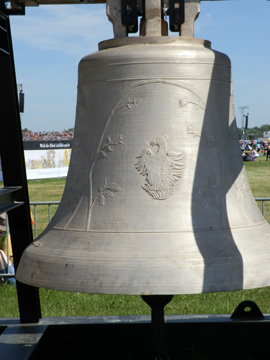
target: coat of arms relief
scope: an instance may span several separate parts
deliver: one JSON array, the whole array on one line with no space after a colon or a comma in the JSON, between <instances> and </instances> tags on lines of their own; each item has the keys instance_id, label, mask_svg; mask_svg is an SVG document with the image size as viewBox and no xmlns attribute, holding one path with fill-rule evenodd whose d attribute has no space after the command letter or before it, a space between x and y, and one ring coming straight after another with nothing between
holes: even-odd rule
<instances>
[{"instance_id":1,"label":"coat of arms relief","mask_svg":"<svg viewBox=\"0 0 270 360\"><path fill-rule=\"evenodd\" d=\"M135 165L135 167L145 179L145 184L141 187L153 198L159 200L164 200L170 197L179 186L179 182L183 174L185 165L183 152L168 151L168 144L169 136L163 134L153 139L150 143L151 147L143 149L140 155L136 157L138 159Z\"/></svg>"}]
</instances>

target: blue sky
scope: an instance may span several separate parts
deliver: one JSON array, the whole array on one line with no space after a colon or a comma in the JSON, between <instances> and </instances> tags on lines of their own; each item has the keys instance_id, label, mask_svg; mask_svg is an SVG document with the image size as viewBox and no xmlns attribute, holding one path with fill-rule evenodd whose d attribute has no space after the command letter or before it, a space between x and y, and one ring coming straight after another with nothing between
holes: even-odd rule
<instances>
[{"instance_id":1,"label":"blue sky","mask_svg":"<svg viewBox=\"0 0 270 360\"><path fill-rule=\"evenodd\" d=\"M11 16L11 23L16 69L17 83L22 84L25 95L25 111L21 116L22 128L27 128L33 131L48 131L61 130L73 127L75 123L75 118L78 64L81 58L93 52L97 51L99 42L113 37L112 26L107 19L105 5L50 5L26 8L26 16ZM270 1L262 0L232 0L230 1L201 1L201 13L195 25L195 36L212 41L212 48L228 55L232 62L232 71L235 109L238 127L241 127L239 106L249 106L249 127L259 126L270 123L270 25Z\"/></svg>"}]
</instances>

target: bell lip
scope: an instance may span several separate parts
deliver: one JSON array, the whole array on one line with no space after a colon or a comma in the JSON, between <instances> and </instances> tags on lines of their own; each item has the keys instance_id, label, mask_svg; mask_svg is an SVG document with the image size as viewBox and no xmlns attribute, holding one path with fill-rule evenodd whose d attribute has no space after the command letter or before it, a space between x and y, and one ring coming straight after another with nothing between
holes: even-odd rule
<instances>
[{"instance_id":1,"label":"bell lip","mask_svg":"<svg viewBox=\"0 0 270 360\"><path fill-rule=\"evenodd\" d=\"M98 43L98 50L104 50L112 48L125 46L130 45L157 45L161 44L174 45L180 45L184 44L188 46L203 46L207 48L211 49L211 41L198 38L167 36L151 36L147 37L143 36L133 36L135 37L114 38L102 41Z\"/></svg>"},{"instance_id":2,"label":"bell lip","mask_svg":"<svg viewBox=\"0 0 270 360\"><path fill-rule=\"evenodd\" d=\"M146 295L195 294L230 291L265 287L270 285L269 275L270 271L269 258L270 253L267 235L259 247L256 240L256 234L262 240L262 234L269 233L269 223L265 224L248 230L249 236L241 229L232 229L226 234L220 233L219 237L212 230L207 238L202 234L205 249L209 249L210 257L204 259L195 242L189 237L183 238L176 234L170 239L164 239L164 233L154 237L148 236L143 238L131 233L127 239L124 234L117 236L113 234L103 240L100 234L91 234L91 240L88 233L79 234L78 238L74 238L75 232L69 232L52 229L35 240L24 252L16 273L16 279L21 282L32 286L64 291L101 294ZM236 247L241 252L238 258L234 246L229 246L227 253L222 253L218 257L219 243L227 243L227 235L232 232ZM59 246L55 249L56 238ZM135 252L130 252L136 246ZM155 254L150 250L155 248ZM184 252L188 247L188 254ZM186 260L190 254L190 261ZM143 274L150 274L146 278Z\"/></svg>"}]
</instances>

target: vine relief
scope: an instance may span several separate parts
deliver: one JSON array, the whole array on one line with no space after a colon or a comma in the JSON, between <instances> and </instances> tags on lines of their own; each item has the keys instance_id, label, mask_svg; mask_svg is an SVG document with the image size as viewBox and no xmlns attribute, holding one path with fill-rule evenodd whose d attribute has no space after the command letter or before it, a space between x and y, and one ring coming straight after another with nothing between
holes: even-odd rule
<instances>
[{"instance_id":1,"label":"vine relief","mask_svg":"<svg viewBox=\"0 0 270 360\"><path fill-rule=\"evenodd\" d=\"M226 211L224 211L223 199L224 198L219 195L221 194L220 187L216 178L215 174L210 174L212 175L207 175L201 178L200 183L200 185L196 186L195 191L200 197L201 204L201 207L205 207L208 206L212 208L216 208L220 216L222 223L224 229L226 225Z\"/></svg>"},{"instance_id":2,"label":"vine relief","mask_svg":"<svg viewBox=\"0 0 270 360\"><path fill-rule=\"evenodd\" d=\"M99 199L99 204L100 206L104 206L105 204L105 200L108 198L114 198L114 193L115 193L123 190L121 188L118 184L112 183L108 185L107 182L107 180L106 177L103 183L98 189L98 196L94 199L93 203L96 199Z\"/></svg>"},{"instance_id":3,"label":"vine relief","mask_svg":"<svg viewBox=\"0 0 270 360\"><path fill-rule=\"evenodd\" d=\"M167 151L169 136L162 134L150 142L151 148L145 148L137 158L138 159L135 165L136 170L145 178L145 184L141 187L154 199L161 200L165 200L173 194L178 187L185 167L183 152Z\"/></svg>"},{"instance_id":4,"label":"vine relief","mask_svg":"<svg viewBox=\"0 0 270 360\"><path fill-rule=\"evenodd\" d=\"M101 148L99 151L97 159L98 158L102 158L107 157L108 153L110 153L112 152L114 147L118 145L124 145L123 140L123 139L122 135L120 135L114 140L112 140L110 136L108 136L105 143Z\"/></svg>"},{"instance_id":5,"label":"vine relief","mask_svg":"<svg viewBox=\"0 0 270 360\"><path fill-rule=\"evenodd\" d=\"M219 202L217 198L218 190L217 192L218 186L215 174L211 174L211 176L209 175L206 176L201 179L201 184L196 187L196 193L200 195L201 205L203 207L207 205L207 204L212 205L214 204L217 208L221 210L221 208Z\"/></svg>"}]
</instances>

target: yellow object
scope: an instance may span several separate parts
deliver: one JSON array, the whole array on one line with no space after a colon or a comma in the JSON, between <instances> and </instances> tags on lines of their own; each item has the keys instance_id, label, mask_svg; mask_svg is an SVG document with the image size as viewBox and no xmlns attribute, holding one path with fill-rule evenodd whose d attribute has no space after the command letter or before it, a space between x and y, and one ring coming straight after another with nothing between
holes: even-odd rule
<instances>
[{"instance_id":1,"label":"yellow object","mask_svg":"<svg viewBox=\"0 0 270 360\"><path fill-rule=\"evenodd\" d=\"M32 211L30 211L31 223L31 225L34 225L35 224L34 221L32 213Z\"/></svg>"},{"instance_id":2,"label":"yellow object","mask_svg":"<svg viewBox=\"0 0 270 360\"><path fill-rule=\"evenodd\" d=\"M6 256L7 254L13 263L13 254L11 240L9 232L8 234L3 234L1 238L0 239L0 249L1 249L5 252Z\"/></svg>"}]
</instances>

